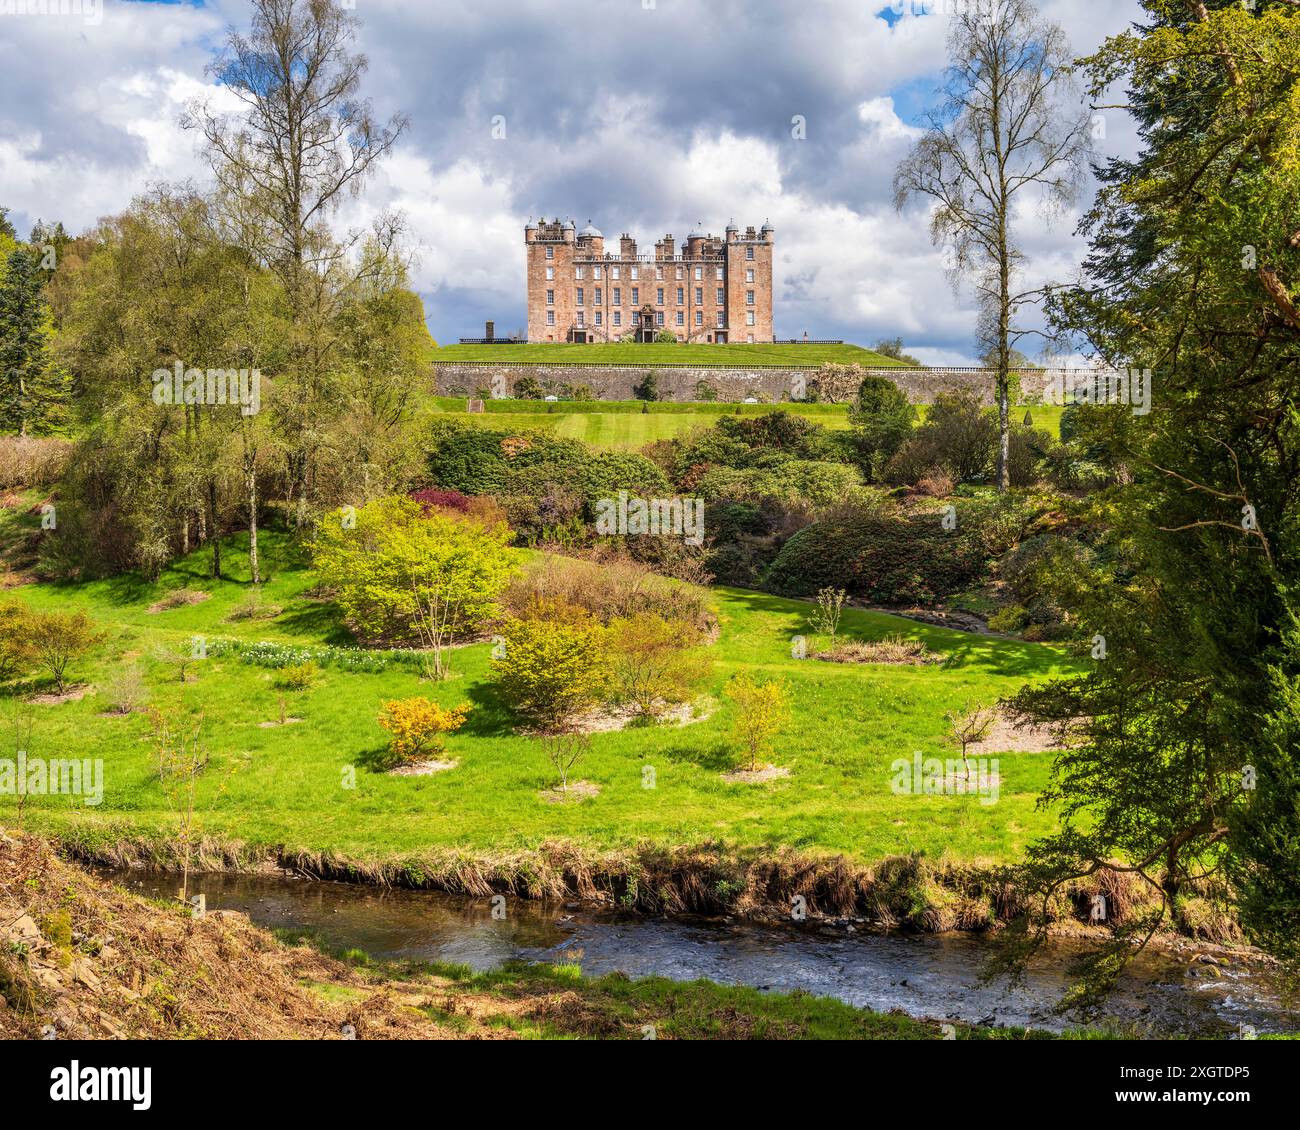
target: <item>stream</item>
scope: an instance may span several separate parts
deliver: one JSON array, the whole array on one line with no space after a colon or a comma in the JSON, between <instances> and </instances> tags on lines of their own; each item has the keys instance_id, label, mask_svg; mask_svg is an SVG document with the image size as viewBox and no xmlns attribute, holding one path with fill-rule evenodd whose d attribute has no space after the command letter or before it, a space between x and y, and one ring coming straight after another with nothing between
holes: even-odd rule
<instances>
[{"instance_id":1,"label":"stream","mask_svg":"<svg viewBox=\"0 0 1300 1130\"><path fill-rule=\"evenodd\" d=\"M1234 958L1231 964L1207 964L1188 953L1151 951L1136 959L1100 1013L1066 1020L1051 1011L1067 984L1063 967L1081 948L1079 941L1055 940L1015 990L978 984L978 970L989 943L985 936L967 933L914 935L815 924L766 925L728 919L648 918L580 904L508 899L503 920L494 918L489 899L266 875L202 874L191 877L191 893L203 892L208 910L240 910L261 927L310 931L332 946L361 950L378 960L438 960L488 970L512 959L578 963L589 976L620 970L632 977L656 975L683 981L699 978L775 991L803 990L881 1011L897 1009L918 1017L1059 1030L1081 1022L1136 1024L1150 1035L1237 1036L1247 1025L1259 1034L1300 1031L1300 1013L1285 1009L1269 969ZM139 894L174 898L180 884L177 875L110 869L103 876Z\"/></svg>"}]
</instances>

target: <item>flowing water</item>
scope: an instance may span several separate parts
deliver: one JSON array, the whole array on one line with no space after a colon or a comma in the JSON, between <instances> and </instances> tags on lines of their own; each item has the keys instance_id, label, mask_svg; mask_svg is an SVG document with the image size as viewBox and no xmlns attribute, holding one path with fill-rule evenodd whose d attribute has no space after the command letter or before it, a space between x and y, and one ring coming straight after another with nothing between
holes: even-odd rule
<instances>
[{"instance_id":1,"label":"flowing water","mask_svg":"<svg viewBox=\"0 0 1300 1130\"><path fill-rule=\"evenodd\" d=\"M1064 968L1081 943L1055 940L1021 986L1011 991L978 984L978 971L989 942L981 935L962 933L911 935L813 924L773 926L729 920L641 917L572 904L509 899L502 919L494 918L490 900L275 876L206 874L191 877L191 893L203 892L208 909L242 910L259 926L310 931L332 946L360 949L375 958L457 962L485 971L512 959L578 963L590 975L621 971L631 976L658 975L679 980L702 978L778 991L800 989L878 1010L900 1009L912 1016L1058 1029L1080 1021L1060 1018L1050 1011L1066 985ZM1161 950L1138 958L1093 1023L1111 1020L1157 1034L1237 1036L1248 1027L1260 1033L1300 1031L1300 1013L1285 1010L1267 967L1240 962L1212 965ZM174 898L178 887L177 875L115 870L106 876L138 893Z\"/></svg>"}]
</instances>

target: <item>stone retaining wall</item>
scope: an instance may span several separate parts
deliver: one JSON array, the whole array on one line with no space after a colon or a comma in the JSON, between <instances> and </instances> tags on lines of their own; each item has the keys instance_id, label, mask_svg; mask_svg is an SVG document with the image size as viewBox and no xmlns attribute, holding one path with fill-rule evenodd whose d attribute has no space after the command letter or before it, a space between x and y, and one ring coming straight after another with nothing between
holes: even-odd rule
<instances>
[{"instance_id":1,"label":"stone retaining wall","mask_svg":"<svg viewBox=\"0 0 1300 1130\"><path fill-rule=\"evenodd\" d=\"M711 388L717 401L742 401L752 397L764 403L803 398L798 391L816 372L818 367L715 367L507 363L435 363L435 389L441 395L498 397L515 395L516 383L529 376L541 386L544 395L571 396L574 389L584 385L597 400L632 400L635 388L649 372L655 374L657 394L660 400L689 401L710 399L699 392L703 384ZM976 391L985 404L993 403L993 371L976 369L942 369L874 368L864 370L893 379L913 403L930 404L938 392L965 389Z\"/></svg>"}]
</instances>

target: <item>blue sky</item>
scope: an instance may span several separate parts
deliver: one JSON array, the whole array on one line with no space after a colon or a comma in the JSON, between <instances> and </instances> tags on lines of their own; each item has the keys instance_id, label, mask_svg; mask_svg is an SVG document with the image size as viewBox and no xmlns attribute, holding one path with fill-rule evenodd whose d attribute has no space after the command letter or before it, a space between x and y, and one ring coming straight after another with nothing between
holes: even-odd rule
<instances>
[{"instance_id":1,"label":"blue sky","mask_svg":"<svg viewBox=\"0 0 1300 1130\"><path fill-rule=\"evenodd\" d=\"M969 360L975 321L968 294L954 294L928 238L923 206L897 216L890 200L890 178L938 84L948 23L943 0L922 12L908 0L887 8L835 0L637 0L355 0L360 49L371 59L364 87L378 114L406 113L412 127L361 197L336 217L341 226L359 226L387 207L405 211L417 260L413 273L434 336L441 342L479 333L487 317L504 333L524 323L522 228L538 214L590 219L609 236L628 230L646 244L668 231L680 237L698 221L719 234L727 222L776 225L776 318L778 336L840 337L865 344L899 335L927 362ZM206 4L106 3L77 15L0 15L0 199L21 231L40 215L79 230L122 208L151 181L206 177L194 140L176 122L188 98L216 95L204 69L228 25L246 26L250 7L242 0ZM1062 24L1080 55L1139 16L1135 0L1043 0L1042 12ZM1056 278L1073 273L1081 252L1069 214L1051 225L1031 210L1020 221L1033 272ZM1103 152L1133 145L1129 124L1112 115ZM505 120L505 138L492 136L496 116ZM806 139L791 136L801 118Z\"/></svg>"}]
</instances>

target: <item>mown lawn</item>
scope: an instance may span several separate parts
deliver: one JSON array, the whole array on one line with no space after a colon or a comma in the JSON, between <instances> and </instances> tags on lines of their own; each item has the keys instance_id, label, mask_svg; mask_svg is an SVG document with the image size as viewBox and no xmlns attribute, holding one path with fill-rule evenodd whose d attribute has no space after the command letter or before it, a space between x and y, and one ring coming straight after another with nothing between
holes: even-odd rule
<instances>
[{"instance_id":1,"label":"mown lawn","mask_svg":"<svg viewBox=\"0 0 1300 1130\"><path fill-rule=\"evenodd\" d=\"M150 585L135 577L65 586L25 586L13 594L37 608L86 609L109 635L96 656L74 675L100 689L125 662L142 663L153 703L201 712L212 759L199 788L204 833L376 860L437 847L474 853L532 848L549 839L568 838L596 850L649 842L675 846L719 838L739 847L792 847L813 852L842 852L863 862L911 850L983 860L1013 858L1051 819L1033 806L1047 776L1048 753L1001 753L1001 796L987 806L977 797L899 796L890 791L892 760L913 755L953 756L942 742L945 710L994 699L1035 678L1066 670L1069 661L1049 647L933 629L894 617L854 609L845 615L844 632L865 640L900 632L950 657L944 667L848 666L791 658L791 637L806 630L807 604L741 590L715 589L722 629L711 677L702 692L702 721L597 734L576 776L599 785L600 796L570 805L547 804L538 795L553 777L535 740L518 735L487 681L490 643L459 649L452 680L434 685L401 665L371 675L327 668L313 690L285 693L288 713L302 722L267 727L280 713L271 671L225 656L205 659L187 685L152 654L158 643L180 644L195 634L310 645L348 642L334 607L309 595L314 578L291 559L282 538L263 536L266 602L284 608L274 621L230 622L225 617L249 589L241 544L229 543L226 560L233 580L206 580L207 553L195 555ZM107 716L107 700L97 691L75 702L22 705L14 693L5 708L32 716L28 755L98 757L105 760L105 799L97 809L63 797L29 798L24 820L54 830L165 832L176 823L159 784L144 715ZM418 694L475 707L468 724L448 742L458 768L427 777L393 777L367 767L385 739L375 719L383 700ZM737 760L732 709L720 693L728 675L747 668L789 680L795 712L773 758L791 777L759 785L728 784L720 775ZM212 593L205 602L149 613L163 592L182 585ZM0 796L0 820L15 816L15 799ZM657 787L643 788L643 766L653 766ZM342 787L348 766L356 767L356 788Z\"/></svg>"},{"instance_id":2,"label":"mown lawn","mask_svg":"<svg viewBox=\"0 0 1300 1130\"><path fill-rule=\"evenodd\" d=\"M429 355L432 362L502 362L570 364L574 362L661 365L807 365L818 366L826 362L849 363L887 367L898 366L899 362L856 345L752 344L618 343L603 344L528 343L523 344L465 345L444 345L431 350Z\"/></svg>"},{"instance_id":3,"label":"mown lawn","mask_svg":"<svg viewBox=\"0 0 1300 1130\"><path fill-rule=\"evenodd\" d=\"M456 413L473 422L496 428L543 428L565 438L575 438L597 448L633 450L655 440L673 438L697 428L712 426L723 415L750 416L780 410L791 412L836 431L850 427L848 405L787 403L773 404L671 403L613 402L550 402L507 399L484 402L484 413L466 414L466 398L436 397L434 403L444 412ZM1012 418L1019 424L1029 411L1033 425L1059 437L1060 406L1015 407ZM928 405L918 405L917 422L924 420Z\"/></svg>"}]
</instances>

